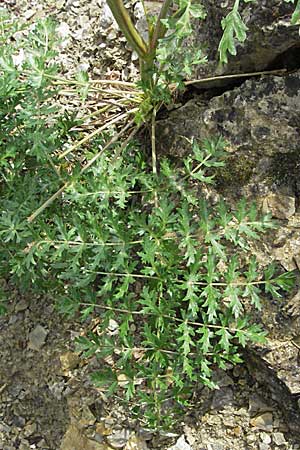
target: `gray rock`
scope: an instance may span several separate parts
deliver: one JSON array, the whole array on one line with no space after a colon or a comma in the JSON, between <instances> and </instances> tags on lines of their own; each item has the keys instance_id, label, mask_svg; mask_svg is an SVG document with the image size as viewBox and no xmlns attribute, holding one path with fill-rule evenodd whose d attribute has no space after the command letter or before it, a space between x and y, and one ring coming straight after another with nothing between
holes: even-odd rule
<instances>
[{"instance_id":1,"label":"gray rock","mask_svg":"<svg viewBox=\"0 0 300 450\"><path fill-rule=\"evenodd\" d=\"M274 0L263 0L253 3L240 2L240 13L248 28L246 41L242 44L238 44L237 49L237 56L229 56L228 60L228 64L221 67L219 63L218 46L222 35L221 20L232 8L233 3L227 1L220 3L213 0L203 0L205 6L208 14L206 20L199 23L195 38L195 42L198 47L205 45L206 53L208 57L208 65L197 67L193 77L199 79L217 74L234 74L248 72L259 71L272 66L276 68L281 65L288 64L288 57L283 54L299 44L298 26L291 26L290 19L295 6L291 3L288 4L282 1Z\"/></svg>"},{"instance_id":2,"label":"gray rock","mask_svg":"<svg viewBox=\"0 0 300 450\"><path fill-rule=\"evenodd\" d=\"M45 328L40 325L37 325L29 334L28 339L29 337L28 348L38 351L44 346L48 332Z\"/></svg>"},{"instance_id":3,"label":"gray rock","mask_svg":"<svg viewBox=\"0 0 300 450\"><path fill-rule=\"evenodd\" d=\"M19 314L14 314L9 317L9 325L12 325L21 320L23 317L22 313L17 313Z\"/></svg>"},{"instance_id":4,"label":"gray rock","mask_svg":"<svg viewBox=\"0 0 300 450\"><path fill-rule=\"evenodd\" d=\"M86 437L80 427L79 427L74 423L69 426L66 432L61 443L60 450L110 450L112 449L108 446L89 439Z\"/></svg>"},{"instance_id":5,"label":"gray rock","mask_svg":"<svg viewBox=\"0 0 300 450\"><path fill-rule=\"evenodd\" d=\"M254 393L249 397L249 413L252 417L258 414L259 413L272 411L272 408L265 403L264 399L259 396L258 394Z\"/></svg>"},{"instance_id":6,"label":"gray rock","mask_svg":"<svg viewBox=\"0 0 300 450\"><path fill-rule=\"evenodd\" d=\"M25 425L26 421L24 417L20 416L14 416L13 420L13 424L17 427L19 428L23 428Z\"/></svg>"},{"instance_id":7,"label":"gray rock","mask_svg":"<svg viewBox=\"0 0 300 450\"><path fill-rule=\"evenodd\" d=\"M32 435L36 432L37 428L37 424L35 423L28 422L25 427L24 430L24 435L27 437Z\"/></svg>"},{"instance_id":8,"label":"gray rock","mask_svg":"<svg viewBox=\"0 0 300 450\"><path fill-rule=\"evenodd\" d=\"M298 433L300 432L300 410L295 394L299 392L299 366L295 359L298 354L297 348L292 349L293 344L286 342L280 347L269 352L262 348L245 352L245 360L253 377L258 380L282 407L282 411L291 430Z\"/></svg>"},{"instance_id":9,"label":"gray rock","mask_svg":"<svg viewBox=\"0 0 300 450\"><path fill-rule=\"evenodd\" d=\"M210 450L224 450L224 445L220 443L210 443L212 444L208 444L207 449Z\"/></svg>"},{"instance_id":10,"label":"gray rock","mask_svg":"<svg viewBox=\"0 0 300 450\"><path fill-rule=\"evenodd\" d=\"M132 433L132 434L127 442L126 447L125 445L124 450L148 450L148 446L147 446L145 441L140 437L134 433Z\"/></svg>"},{"instance_id":11,"label":"gray rock","mask_svg":"<svg viewBox=\"0 0 300 450\"><path fill-rule=\"evenodd\" d=\"M279 193L271 193L266 196L264 200L264 205L263 205L265 212L270 212L273 217L281 219L288 219L295 214L296 208L296 200L294 195L286 195L283 193L277 192Z\"/></svg>"},{"instance_id":12,"label":"gray rock","mask_svg":"<svg viewBox=\"0 0 300 450\"><path fill-rule=\"evenodd\" d=\"M234 385L234 381L229 377L227 373L222 370L216 370L214 374L213 375L213 381L221 388L225 387L232 386Z\"/></svg>"},{"instance_id":13,"label":"gray rock","mask_svg":"<svg viewBox=\"0 0 300 450\"><path fill-rule=\"evenodd\" d=\"M258 445L258 449L261 450L271 450L270 446L268 444L260 442Z\"/></svg>"},{"instance_id":14,"label":"gray rock","mask_svg":"<svg viewBox=\"0 0 300 450\"><path fill-rule=\"evenodd\" d=\"M20 301L17 302L15 306L15 313L21 312L27 309L28 305L28 303L25 299L21 298Z\"/></svg>"},{"instance_id":15,"label":"gray rock","mask_svg":"<svg viewBox=\"0 0 300 450\"><path fill-rule=\"evenodd\" d=\"M246 437L247 443L252 444L255 442L256 442L257 438L255 434L249 433Z\"/></svg>"},{"instance_id":16,"label":"gray rock","mask_svg":"<svg viewBox=\"0 0 300 450\"><path fill-rule=\"evenodd\" d=\"M290 315L292 316L299 317L300 315L300 289L292 299L290 299L285 307L286 312Z\"/></svg>"},{"instance_id":17,"label":"gray rock","mask_svg":"<svg viewBox=\"0 0 300 450\"><path fill-rule=\"evenodd\" d=\"M300 70L285 77L271 76L264 76L259 80L249 79L241 86L206 101L200 96L189 101L182 107L172 111L167 119L158 121L157 126L158 145L161 153L181 158L191 152L187 139L195 138L202 141L206 138L221 135L227 142L228 159L226 165L228 172L223 168L217 180L219 188L227 193L235 191L241 195L250 194L260 197L267 195L270 191L270 186L275 182L290 190L292 198L298 181L299 147L300 109ZM294 207L290 205L290 216Z\"/></svg>"},{"instance_id":18,"label":"gray rock","mask_svg":"<svg viewBox=\"0 0 300 450\"><path fill-rule=\"evenodd\" d=\"M0 432L9 433L11 428L5 423L4 422L0 422Z\"/></svg>"},{"instance_id":19,"label":"gray rock","mask_svg":"<svg viewBox=\"0 0 300 450\"><path fill-rule=\"evenodd\" d=\"M265 360L273 370L276 368L278 378L282 380L289 389L292 395L299 396L300 392L300 373L298 355L299 357L299 349L291 342L285 342L283 346L281 341L276 342L274 339L269 347L270 351L266 354L264 358Z\"/></svg>"},{"instance_id":20,"label":"gray rock","mask_svg":"<svg viewBox=\"0 0 300 450\"><path fill-rule=\"evenodd\" d=\"M275 259L279 261L286 270L294 270L300 268L300 255L299 257L300 239L299 232L300 231L296 230L291 233L285 240L278 248L274 249L274 253ZM281 230L279 230L277 235L279 240L280 238Z\"/></svg>"},{"instance_id":21,"label":"gray rock","mask_svg":"<svg viewBox=\"0 0 300 450\"><path fill-rule=\"evenodd\" d=\"M220 410L233 403L233 390L229 387L225 387L215 391L213 397L212 401L211 408L215 410Z\"/></svg>"}]
</instances>

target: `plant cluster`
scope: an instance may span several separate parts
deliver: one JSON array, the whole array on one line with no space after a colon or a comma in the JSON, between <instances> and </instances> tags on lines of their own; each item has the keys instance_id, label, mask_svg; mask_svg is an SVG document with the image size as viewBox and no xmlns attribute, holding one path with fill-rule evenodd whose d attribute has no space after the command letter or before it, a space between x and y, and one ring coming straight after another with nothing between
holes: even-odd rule
<instances>
[{"instance_id":1,"label":"plant cluster","mask_svg":"<svg viewBox=\"0 0 300 450\"><path fill-rule=\"evenodd\" d=\"M23 259L23 246L32 241L32 230L28 223L27 218L38 206L60 187L62 181L68 174L68 169L58 162L58 151L66 141L72 141L73 134L70 130L77 121L69 113L62 114L55 105L56 88L51 81L56 76L58 67L53 61L55 54L56 30L52 21L46 20L29 28L13 22L5 10L0 10L0 17L0 162L1 190L0 207L1 211L0 222L0 246L1 256L0 275L27 272L18 261ZM40 221L37 226L41 226L44 221Z\"/></svg>"},{"instance_id":2,"label":"plant cluster","mask_svg":"<svg viewBox=\"0 0 300 450\"><path fill-rule=\"evenodd\" d=\"M179 89L184 87L184 79L191 76L193 66L206 63L206 58L202 48L192 46L190 42L186 44L187 38L192 35L194 22L206 19L206 12L203 2L195 0L163 0L161 8L157 17L153 18L147 10L146 2L142 1L146 21L148 25L148 41L146 42L135 26L122 0L107 0L108 5L123 34L132 48L138 55L140 62L141 85L145 95L144 101L137 116L138 121L145 121L149 112L158 104L170 102L172 89ZM240 13L241 3L250 3L257 4L258 0L234 0L231 11L222 19L221 24L223 32L218 49L220 64L227 64L229 54L235 56L237 52L237 46L245 42L247 35L248 28ZM295 9L290 22L295 25L300 24L300 0L284 0L285 3L295 3Z\"/></svg>"},{"instance_id":3,"label":"plant cluster","mask_svg":"<svg viewBox=\"0 0 300 450\"><path fill-rule=\"evenodd\" d=\"M40 292L51 292L62 314L79 314L84 321L91 314L98 315L100 323L93 332L78 339L78 345L86 357L96 353L104 369L92 376L96 384L114 395L122 395L132 406L132 411L150 427L169 427L177 406L188 405L193 387L199 382L213 388L212 375L215 367L226 368L227 363L240 363L240 348L251 342L263 340L264 333L246 317L251 306L260 309L262 295L278 296L292 287L293 273L280 274L275 267L261 268L250 254L250 243L273 226L268 216L259 217L254 205L238 204L233 210L221 200L213 206L206 200L203 187L213 183L214 170L223 165L226 145L221 138L212 138L202 143L190 140L191 155L176 165L166 158L156 159L155 143L152 147L152 169L149 155L144 153L132 136L121 142L106 129L79 140L73 126L79 122L74 116L62 113L55 103L58 87L55 83L58 67L53 63L55 43L55 27L48 19L29 29L12 22L2 11L0 22L0 161L1 184L0 248L1 256L0 275L10 279L24 289L36 289ZM162 36L161 25L149 28L150 39L155 39L155 57L163 63L177 38L177 43L190 32L189 19L203 14L203 10L188 0L180 0L174 17L162 14L159 21L169 33ZM76 79L82 95L87 96L88 79L82 74ZM152 92L160 88L152 71L151 78L143 81L147 93L147 82L153 83ZM113 10L123 2L108 2L115 14L124 10ZM125 36L130 41L135 32L131 28ZM0 291L0 312L4 308ZM150 60L144 59L146 73ZM81 152L77 148L87 143Z\"/></svg>"},{"instance_id":4,"label":"plant cluster","mask_svg":"<svg viewBox=\"0 0 300 450\"><path fill-rule=\"evenodd\" d=\"M273 226L268 216L258 217L255 205L247 206L242 200L233 212L222 200L212 208L201 193L202 184L212 183L213 168L220 166L224 147L222 140L210 140L200 146L192 141L192 155L184 161L184 167L175 167L166 159L162 160L158 176L145 172L142 161L136 158L136 147L129 147L122 158L104 157L90 179L86 179L69 194L76 206L76 220L70 230L62 229L58 238L50 235L37 244L42 255L44 247L54 246L60 256L63 251L66 265L57 276L65 281L73 293L65 296L64 311L80 307L84 317L95 310L100 314L101 320L95 331L78 339L79 348L86 358L95 353L101 362L102 370L93 374L93 382L108 393L124 397L131 405L130 410L147 425L156 429L170 426L181 406L188 406L196 382L214 388L212 377L215 367L226 369L227 363L241 363L240 348L251 342L261 342L265 336L259 326L249 323L246 312L251 304L260 310L263 292L276 297L293 285L293 273L276 274L274 265L260 271L254 257L249 257L249 244ZM92 235L86 231L92 231L91 221L97 225ZM122 168L125 158L127 172ZM87 208L83 215L81 208Z\"/></svg>"}]
</instances>

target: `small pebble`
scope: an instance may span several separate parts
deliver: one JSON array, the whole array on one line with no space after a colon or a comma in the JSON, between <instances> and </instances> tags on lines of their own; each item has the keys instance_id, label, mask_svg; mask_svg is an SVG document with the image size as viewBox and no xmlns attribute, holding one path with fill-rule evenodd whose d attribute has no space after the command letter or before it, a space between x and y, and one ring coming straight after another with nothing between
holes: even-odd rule
<instances>
[{"instance_id":1,"label":"small pebble","mask_svg":"<svg viewBox=\"0 0 300 450\"><path fill-rule=\"evenodd\" d=\"M130 430L124 429L120 430L115 431L110 435L106 438L109 445L116 449L123 448L126 444L130 436Z\"/></svg>"},{"instance_id":2,"label":"small pebble","mask_svg":"<svg viewBox=\"0 0 300 450\"><path fill-rule=\"evenodd\" d=\"M270 436L270 435L265 432L261 432L263 433L260 433L260 438L262 442L266 444L270 444L272 440Z\"/></svg>"},{"instance_id":3,"label":"small pebble","mask_svg":"<svg viewBox=\"0 0 300 450\"><path fill-rule=\"evenodd\" d=\"M28 348L38 351L42 348L45 343L46 338L48 334L48 331L40 325L37 325L29 334L29 339Z\"/></svg>"},{"instance_id":4,"label":"small pebble","mask_svg":"<svg viewBox=\"0 0 300 450\"><path fill-rule=\"evenodd\" d=\"M250 420L250 425L258 429L265 431L272 431L273 427L273 417L272 413L268 412L267 412L257 416Z\"/></svg>"},{"instance_id":5,"label":"small pebble","mask_svg":"<svg viewBox=\"0 0 300 450\"><path fill-rule=\"evenodd\" d=\"M271 450L268 444L263 443L259 443L259 450Z\"/></svg>"},{"instance_id":6,"label":"small pebble","mask_svg":"<svg viewBox=\"0 0 300 450\"><path fill-rule=\"evenodd\" d=\"M171 447L168 448L168 450L193 450L191 446L187 443L184 436L181 436L177 441L175 445Z\"/></svg>"},{"instance_id":7,"label":"small pebble","mask_svg":"<svg viewBox=\"0 0 300 450\"><path fill-rule=\"evenodd\" d=\"M283 433L279 432L275 432L272 436L273 436L273 440L276 445L281 446L279 445L284 445L286 442L285 438Z\"/></svg>"}]
</instances>

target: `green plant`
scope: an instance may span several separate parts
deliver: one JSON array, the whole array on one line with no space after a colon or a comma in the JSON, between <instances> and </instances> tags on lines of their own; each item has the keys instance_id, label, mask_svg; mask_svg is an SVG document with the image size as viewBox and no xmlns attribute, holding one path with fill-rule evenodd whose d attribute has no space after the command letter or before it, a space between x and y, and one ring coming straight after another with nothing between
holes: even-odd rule
<instances>
[{"instance_id":1,"label":"green plant","mask_svg":"<svg viewBox=\"0 0 300 450\"><path fill-rule=\"evenodd\" d=\"M148 174L134 147L128 148L122 158L106 157L99 170L96 183L94 176L75 187L70 195L76 203L77 215L82 207L87 208L97 226L98 238L85 233L93 227L78 224L57 239L52 238L36 244L42 253L43 246L55 245L58 253L64 250L64 259L69 255L66 272L60 275L72 290L61 305L64 311L80 307L83 318L95 310L101 312L101 321L96 331L78 339L79 348L87 358L95 353L104 368L92 375L94 382L108 393L124 397L132 412L148 426L158 429L172 425L181 407L188 405L195 383L202 383L211 388L216 387L211 378L215 366L225 369L228 362L237 363L241 361L239 348L250 341L262 341L265 335L257 325L249 323L246 312L251 304L260 310L262 290L277 298L282 290L289 290L293 283L293 273L276 275L274 266L261 270L253 257L249 257L249 243L274 226L267 216L259 218L254 205L248 207L241 201L233 212L223 201L211 208L201 193L201 185L212 182L213 168L223 164L219 159L223 155L224 143L219 141L206 141L202 147L192 141L192 156L184 160L184 167L173 167L167 159L162 160L159 175ZM84 260L84 268L78 278L78 269ZM95 200L99 195L102 201L96 205ZM80 255L74 268L75 255ZM122 163L128 171L124 175ZM87 214L79 214L87 221Z\"/></svg>"},{"instance_id":2,"label":"green plant","mask_svg":"<svg viewBox=\"0 0 300 450\"><path fill-rule=\"evenodd\" d=\"M59 125L65 123L64 117L56 117L57 110L53 103L57 90L51 83L51 77L57 73L57 65L52 62L55 55L54 44L55 38L55 28L52 22L48 20L38 24L30 29L12 20L5 10L1 8L0 13L0 163L1 190L0 243L1 260L0 276L9 273L10 269L9 259L18 252L26 242L31 240L31 232L26 219L32 208L37 208L41 200L45 199L58 188L64 173L56 168L54 158L55 151L64 139L64 134Z\"/></svg>"},{"instance_id":3,"label":"green plant","mask_svg":"<svg viewBox=\"0 0 300 450\"><path fill-rule=\"evenodd\" d=\"M141 79L144 88L151 89L157 94L158 89L166 88L170 83L175 83L177 88L182 86L184 76L191 75L192 66L204 63L206 59L201 49L184 45L185 40L193 33L193 22L206 19L205 7L201 1L193 0L163 0L159 14L155 19L148 13L146 3L142 1L146 21L148 25L148 41L146 42L133 23L125 6L123 0L106 0L116 21L131 47L139 55ZM243 43L246 39L248 29L239 12L240 3L257 3L257 0L234 0L232 10L223 18L221 23L223 34L218 48L220 61L223 64L228 62L228 54L237 55L236 43ZM299 22L300 6L300 0L283 0L287 3L292 3L296 5L291 21L295 25Z\"/></svg>"},{"instance_id":4,"label":"green plant","mask_svg":"<svg viewBox=\"0 0 300 450\"><path fill-rule=\"evenodd\" d=\"M295 4L295 10L292 16L291 21L292 25L299 25L300 23L300 0L283 0L287 3L291 3Z\"/></svg>"},{"instance_id":5,"label":"green plant","mask_svg":"<svg viewBox=\"0 0 300 450\"><path fill-rule=\"evenodd\" d=\"M212 207L203 195L203 185L213 183L215 169L224 165L225 145L222 139L210 139L201 145L193 140L187 143L191 148L191 155L177 166L163 158L156 160L154 135L152 151L152 171L149 164L150 156L143 153L133 138L135 127L125 141L119 142L120 132L112 136L107 127L88 136L75 133L72 125L81 123L71 114L62 114L54 99L65 80L57 76L57 67L53 62L56 30L51 22L45 21L34 27L27 36L5 14L0 22L0 39L4 44L0 49L0 130L1 210L0 225L1 275L22 287L52 293L61 312L65 314L80 313L83 320L90 314L99 314L101 321L96 331L77 340L86 357L94 353L99 357L106 370L93 376L95 382L116 396L123 391L126 401L132 403L132 411L149 426L156 428L171 426L176 405L188 405L193 387L199 382L214 388L211 376L216 365L225 369L227 362L236 363L240 361L239 348L248 342L263 340L264 333L246 317L251 304L258 309L265 294L277 297L293 285L293 273L279 274L275 267L261 268L249 254L249 244L273 226L268 216L259 217L255 207L241 202L232 210L222 201ZM83 97L87 95L88 78L82 74L73 82ZM185 9L176 17L176 22L184 17ZM172 21L163 23L166 28L175 26ZM128 122L126 130L134 123ZM85 144L84 151L78 149Z\"/></svg>"},{"instance_id":6,"label":"green plant","mask_svg":"<svg viewBox=\"0 0 300 450\"><path fill-rule=\"evenodd\" d=\"M92 313L99 315L100 323L96 331L78 339L78 345L86 358L96 353L105 369L93 375L94 382L111 394L122 396L131 404L133 413L148 426L158 429L171 426L182 406L188 405L194 383L203 383L211 388L215 387L211 377L215 367L227 368L225 364L241 362L239 348L250 341L261 341L265 335L258 326L248 321L246 312L250 305L261 309L260 297L263 291L277 297L292 286L293 278L291 273L276 275L274 266L262 271L253 258L249 258L249 244L263 232L273 227L268 216L259 218L254 205L248 207L241 201L233 212L222 200L212 208L202 195L202 186L213 183L213 169L223 165L224 142L220 139L207 141L201 146L191 141L192 155L184 160L183 166L174 167L167 159L161 160L159 174L153 174L147 167L147 160L142 157L136 143L132 142L120 153L119 145L112 146L109 153L104 153L91 168L66 189L63 210L47 210L48 214L19 232L19 239L6 232L2 221L2 233L13 249L7 262L12 273L35 286L41 291L51 291L62 314L80 313L83 320Z\"/></svg>"}]
</instances>

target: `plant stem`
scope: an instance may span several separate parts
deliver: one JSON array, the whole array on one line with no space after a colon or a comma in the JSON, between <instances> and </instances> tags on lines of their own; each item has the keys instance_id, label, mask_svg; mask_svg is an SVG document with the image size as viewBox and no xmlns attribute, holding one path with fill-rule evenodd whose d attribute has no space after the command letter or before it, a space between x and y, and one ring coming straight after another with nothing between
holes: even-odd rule
<instances>
[{"instance_id":1,"label":"plant stem","mask_svg":"<svg viewBox=\"0 0 300 450\"><path fill-rule=\"evenodd\" d=\"M157 177L157 165L156 144L155 124L156 118L156 110L154 107L152 113L151 134L151 138L152 158L152 169L154 177ZM154 203L156 208L158 208L158 197L156 189L154 192Z\"/></svg>"},{"instance_id":2,"label":"plant stem","mask_svg":"<svg viewBox=\"0 0 300 450\"><path fill-rule=\"evenodd\" d=\"M158 17L156 23L153 33L150 37L149 49L146 57L140 59L140 69L141 77L142 81L146 82L151 83L152 75L152 71L156 54L159 39L163 38L166 32L166 28L161 21L167 17L168 11L171 4L173 0L165 0L162 6Z\"/></svg>"},{"instance_id":3,"label":"plant stem","mask_svg":"<svg viewBox=\"0 0 300 450\"><path fill-rule=\"evenodd\" d=\"M86 164L80 171L80 175L84 173L102 154L105 151L113 144L118 141L120 137L124 135L124 133L136 123L134 119L131 121L121 129L119 133L115 134L105 146L90 160ZM67 181L62 187L45 202L32 214L26 219L29 223L33 222L40 213L41 213L57 198L69 187L72 185L72 181ZM120 148L120 151L122 151L128 143L128 139L132 139L139 129L139 127L135 127L128 137L123 143Z\"/></svg>"},{"instance_id":4,"label":"plant stem","mask_svg":"<svg viewBox=\"0 0 300 450\"><path fill-rule=\"evenodd\" d=\"M68 149L63 152L58 158L58 159L62 159L70 153L78 148L82 145L90 140L94 137L99 134L112 125L121 121L129 115L132 111L127 112L119 115L115 118L104 125L102 127L98 128L88 135L86 136Z\"/></svg>"},{"instance_id":5,"label":"plant stem","mask_svg":"<svg viewBox=\"0 0 300 450\"><path fill-rule=\"evenodd\" d=\"M106 246L111 247L115 247L127 245L135 245L143 243L143 241L142 240L138 240L126 242L127 241L111 242L91 242L79 241L57 240L49 240L45 239L34 243L38 247L43 244L49 244L54 246L63 245L74 246L78 246L95 247L99 246L104 247Z\"/></svg>"},{"instance_id":6,"label":"plant stem","mask_svg":"<svg viewBox=\"0 0 300 450\"><path fill-rule=\"evenodd\" d=\"M136 29L124 5L122 0L107 0L108 5L112 13L122 32L131 46L136 52L141 59L147 59L148 50L147 45L144 40Z\"/></svg>"},{"instance_id":7,"label":"plant stem","mask_svg":"<svg viewBox=\"0 0 300 450\"><path fill-rule=\"evenodd\" d=\"M184 280L178 279L174 279L171 281L176 283L181 284L187 283L188 285L205 286L203 287L210 286L215 286L224 287L231 286L240 287L238 286L244 287L250 285L256 286L257 285L265 285L266 281L263 280L247 282L249 281L241 282L230 282L232 283L224 282L199 282L195 281L191 282ZM139 273L121 273L113 272L93 271L87 270L84 272L89 273L98 274L107 276L126 277L138 278L149 279L164 281L162 277L146 275ZM143 267L149 269L152 267Z\"/></svg>"},{"instance_id":8,"label":"plant stem","mask_svg":"<svg viewBox=\"0 0 300 450\"><path fill-rule=\"evenodd\" d=\"M168 12L173 0L165 0L164 3L161 8L159 16L158 16L156 24L150 44L150 49L155 51L157 47L159 39L163 38L166 32L166 28L161 21L167 17Z\"/></svg>"},{"instance_id":9,"label":"plant stem","mask_svg":"<svg viewBox=\"0 0 300 450\"><path fill-rule=\"evenodd\" d=\"M279 74L284 74L288 71L285 69L277 69L279 70L264 71L245 73L232 74L226 75L214 76L206 78L203 78L199 80L192 80L186 81L184 82L185 86L187 86L197 84L204 84L213 81L231 79L246 77L269 75Z\"/></svg>"},{"instance_id":10,"label":"plant stem","mask_svg":"<svg viewBox=\"0 0 300 450\"><path fill-rule=\"evenodd\" d=\"M217 325L208 323L191 321L189 320L183 319L165 314L161 314L160 317L180 323L186 322L189 325L193 325L199 327L217 329L217 330L221 329L225 329L229 331L236 332L247 333L247 329L245 330L242 328L237 328L229 326ZM139 316L139 315L146 316L157 316L157 313L144 311L144 310L139 311L120 308L104 305L100 305L95 303L85 302L80 302L80 305L85 306L92 306L95 308L111 311L118 312L125 314L129 314Z\"/></svg>"}]
</instances>

